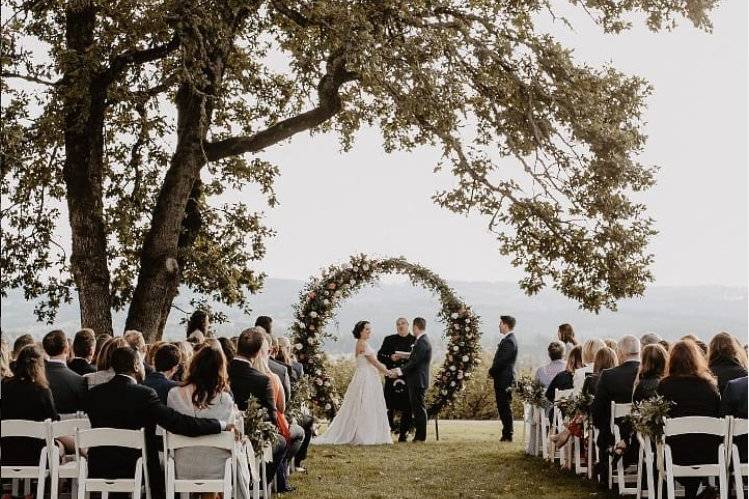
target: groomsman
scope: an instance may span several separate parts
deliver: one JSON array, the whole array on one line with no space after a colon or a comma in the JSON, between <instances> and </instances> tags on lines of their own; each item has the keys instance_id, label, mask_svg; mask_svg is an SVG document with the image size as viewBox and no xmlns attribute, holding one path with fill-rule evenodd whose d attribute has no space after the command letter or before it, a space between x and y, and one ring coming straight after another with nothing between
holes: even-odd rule
<instances>
[{"instance_id":1,"label":"groomsman","mask_svg":"<svg viewBox=\"0 0 749 499\"><path fill-rule=\"evenodd\" d=\"M411 425L411 409L407 387L404 379L400 377L395 379L386 377L384 384L384 395L387 407L387 415L391 430L395 429L394 417L396 412L400 412L400 418L399 441L406 441L407 435ZM389 370L404 366L408 357L395 352L405 352L410 353L416 339L414 335L409 332L409 324L407 319L401 317L396 320L396 334L386 336L381 347L378 352L378 360L384 364Z\"/></svg>"},{"instance_id":2,"label":"groomsman","mask_svg":"<svg viewBox=\"0 0 749 499\"><path fill-rule=\"evenodd\" d=\"M512 442L513 426L513 421L511 407L512 394L510 388L515 379L515 364L518 352L517 343L513 332L516 322L515 318L504 315L500 317L499 331L502 337L493 360L492 366L489 370L489 377L493 378L497 406L500 419L502 423L502 436L500 441Z\"/></svg>"}]
</instances>

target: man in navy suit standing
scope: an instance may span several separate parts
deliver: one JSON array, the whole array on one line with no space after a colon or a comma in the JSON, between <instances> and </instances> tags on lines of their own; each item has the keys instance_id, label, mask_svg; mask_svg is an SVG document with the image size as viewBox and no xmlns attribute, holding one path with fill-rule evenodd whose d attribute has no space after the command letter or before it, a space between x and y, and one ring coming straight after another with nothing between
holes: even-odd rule
<instances>
[{"instance_id":1,"label":"man in navy suit standing","mask_svg":"<svg viewBox=\"0 0 749 499\"><path fill-rule=\"evenodd\" d=\"M517 343L513 332L516 322L515 318L504 315L500 317L499 332L503 337L499 344L489 372L489 377L493 378L497 406L500 419L502 423L502 434L501 441L512 442L513 424L511 405L512 395L510 389L515 379L515 364L518 352Z\"/></svg>"}]
</instances>

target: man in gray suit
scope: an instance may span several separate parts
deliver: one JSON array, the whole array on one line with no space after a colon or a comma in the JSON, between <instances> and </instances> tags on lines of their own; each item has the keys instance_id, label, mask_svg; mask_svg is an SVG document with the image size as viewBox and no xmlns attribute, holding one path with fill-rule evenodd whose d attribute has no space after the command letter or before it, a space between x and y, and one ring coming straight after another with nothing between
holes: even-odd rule
<instances>
[{"instance_id":1,"label":"man in gray suit","mask_svg":"<svg viewBox=\"0 0 749 499\"><path fill-rule=\"evenodd\" d=\"M407 385L415 429L414 442L425 441L428 417L425 400L425 396L429 383L432 348L426 333L426 323L425 319L418 317L413 320L412 331L416 338L408 362L401 367L388 371L387 376L392 377L404 376Z\"/></svg>"}]
</instances>

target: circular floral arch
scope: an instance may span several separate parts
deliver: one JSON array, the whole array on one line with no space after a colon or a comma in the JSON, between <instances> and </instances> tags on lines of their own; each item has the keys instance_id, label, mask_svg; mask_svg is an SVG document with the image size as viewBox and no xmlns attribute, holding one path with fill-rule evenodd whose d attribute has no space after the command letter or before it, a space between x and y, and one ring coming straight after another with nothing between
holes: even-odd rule
<instances>
[{"instance_id":1,"label":"circular floral arch","mask_svg":"<svg viewBox=\"0 0 749 499\"><path fill-rule=\"evenodd\" d=\"M438 295L442 306L438 319L446 325L444 335L448 340L447 354L444 363L437 374L428 398L429 403L428 412L433 416L452 402L463 388L466 380L471 377L473 368L480 362L480 343L479 318L454 292L443 279L429 269L401 258L375 259L362 254L350 258L349 262L324 269L321 275L310 280L300 294L300 300L295 309L295 321L292 327L295 353L312 381L312 401L330 417L335 415L339 402L339 397L326 371L321 345L323 338L333 336L325 331L325 326L341 302L365 286L374 283L384 274L398 274L407 276L414 285L420 285Z\"/></svg>"}]
</instances>

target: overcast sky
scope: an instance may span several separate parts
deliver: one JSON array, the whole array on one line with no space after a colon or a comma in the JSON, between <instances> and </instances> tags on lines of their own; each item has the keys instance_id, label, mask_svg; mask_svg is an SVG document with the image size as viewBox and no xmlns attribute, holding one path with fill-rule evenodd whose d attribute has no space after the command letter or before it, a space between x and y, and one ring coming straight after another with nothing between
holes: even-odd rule
<instances>
[{"instance_id":1,"label":"overcast sky","mask_svg":"<svg viewBox=\"0 0 749 499\"><path fill-rule=\"evenodd\" d=\"M583 16L575 16L575 33L559 25L547 27L562 43L574 48L577 59L598 66L610 61L621 71L646 77L655 88L646 114L648 145L642 162L661 166L658 183L644 198L660 232L650 247L656 258L654 268L657 285L747 284L747 2L742 0L725 1L714 14L714 33L705 33L685 24L673 32L652 33L640 26L622 35L605 35ZM269 149L265 156L279 165L282 174L276 185L280 206L267 210L267 220L279 233L268 244L268 255L260 265L271 277L306 278L328 264L341 261L357 251L378 255L402 255L426 265L452 280L515 281L520 275L498 251L496 242L486 229L486 220L478 215L466 218L436 207L429 198L436 190L449 184L451 179L431 173L439 155L437 150L424 149L410 153L385 154L377 130L363 130L352 152L341 154L335 136L296 136L291 143Z\"/></svg>"}]
</instances>

